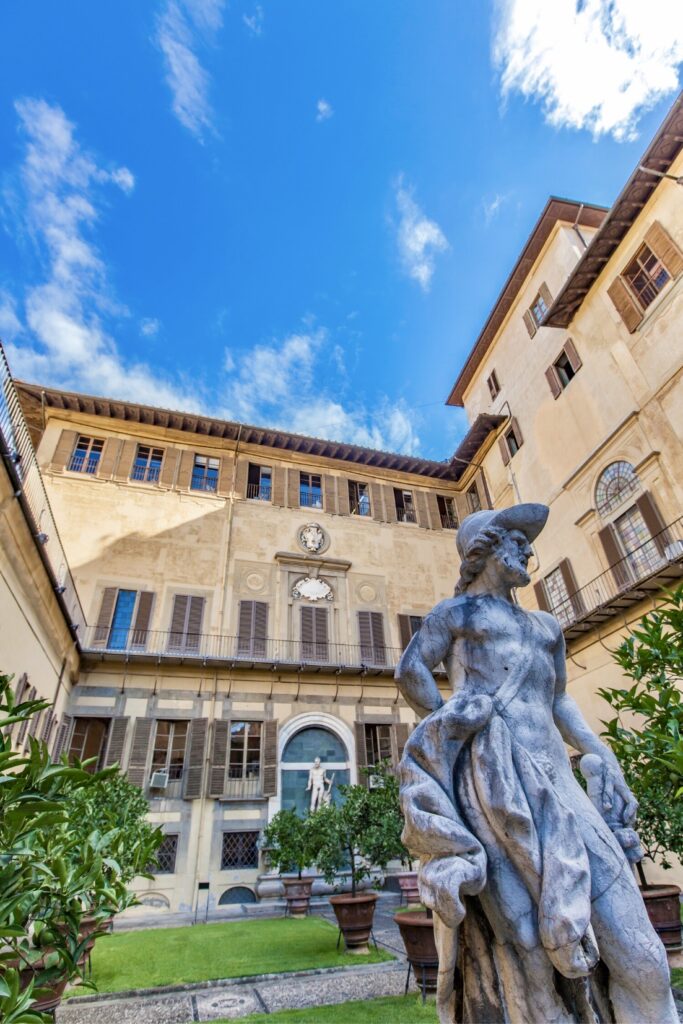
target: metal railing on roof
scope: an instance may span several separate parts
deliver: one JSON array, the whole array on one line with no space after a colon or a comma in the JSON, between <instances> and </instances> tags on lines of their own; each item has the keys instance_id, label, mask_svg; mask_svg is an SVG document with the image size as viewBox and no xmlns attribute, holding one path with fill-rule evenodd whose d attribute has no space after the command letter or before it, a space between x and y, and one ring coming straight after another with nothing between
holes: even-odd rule
<instances>
[{"instance_id":1,"label":"metal railing on roof","mask_svg":"<svg viewBox=\"0 0 683 1024\"><path fill-rule=\"evenodd\" d=\"M0 343L0 454L5 464L29 528L68 622L77 639L81 639L85 631L85 619L76 588L48 498L31 439L3 347Z\"/></svg>"}]
</instances>

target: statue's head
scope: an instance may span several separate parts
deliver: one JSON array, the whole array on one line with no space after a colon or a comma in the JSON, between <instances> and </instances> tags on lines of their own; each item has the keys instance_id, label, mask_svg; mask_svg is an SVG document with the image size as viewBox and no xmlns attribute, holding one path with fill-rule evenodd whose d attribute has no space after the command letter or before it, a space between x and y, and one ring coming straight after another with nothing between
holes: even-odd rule
<instances>
[{"instance_id":1,"label":"statue's head","mask_svg":"<svg viewBox=\"0 0 683 1024\"><path fill-rule=\"evenodd\" d=\"M531 581L526 568L532 552L531 544L541 531L547 520L549 509L546 505L526 503L502 510L481 510L470 515L464 519L458 531L456 541L461 558L460 577L455 589L456 594L463 594L488 564L493 568L498 579L512 587L525 586Z\"/></svg>"},{"instance_id":2,"label":"statue's head","mask_svg":"<svg viewBox=\"0 0 683 1024\"><path fill-rule=\"evenodd\" d=\"M318 768L319 767L320 767L321 762L320 757L316 757L314 760L314 767Z\"/></svg>"}]
</instances>

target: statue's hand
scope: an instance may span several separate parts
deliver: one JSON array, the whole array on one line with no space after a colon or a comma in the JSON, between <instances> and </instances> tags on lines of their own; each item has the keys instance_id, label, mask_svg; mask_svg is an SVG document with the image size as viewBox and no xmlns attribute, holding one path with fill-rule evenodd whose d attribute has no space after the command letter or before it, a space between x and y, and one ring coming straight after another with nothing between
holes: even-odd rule
<instances>
[{"instance_id":1,"label":"statue's hand","mask_svg":"<svg viewBox=\"0 0 683 1024\"><path fill-rule=\"evenodd\" d=\"M638 808L638 803L629 788L620 769L606 763L604 771L603 798L603 805L606 811L613 809L615 802L615 793L620 802L624 804L619 816L624 827L632 827L635 821Z\"/></svg>"},{"instance_id":2,"label":"statue's hand","mask_svg":"<svg viewBox=\"0 0 683 1024\"><path fill-rule=\"evenodd\" d=\"M619 767L596 753L588 753L581 758L580 767L587 784L588 794L593 804L612 827L631 828L634 824L638 808L638 804L630 790Z\"/></svg>"}]
</instances>

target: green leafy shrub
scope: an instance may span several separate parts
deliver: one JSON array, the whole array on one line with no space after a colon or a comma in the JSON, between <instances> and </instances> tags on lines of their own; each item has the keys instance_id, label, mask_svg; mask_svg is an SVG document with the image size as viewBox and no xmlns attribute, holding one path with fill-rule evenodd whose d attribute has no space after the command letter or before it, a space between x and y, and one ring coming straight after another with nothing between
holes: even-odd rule
<instances>
[{"instance_id":1,"label":"green leafy shrub","mask_svg":"<svg viewBox=\"0 0 683 1024\"><path fill-rule=\"evenodd\" d=\"M315 832L308 814L302 818L293 810L281 810L275 815L264 831L260 846L267 851L270 862L281 874L296 872L301 879L303 870L314 865L316 855Z\"/></svg>"}]
</instances>

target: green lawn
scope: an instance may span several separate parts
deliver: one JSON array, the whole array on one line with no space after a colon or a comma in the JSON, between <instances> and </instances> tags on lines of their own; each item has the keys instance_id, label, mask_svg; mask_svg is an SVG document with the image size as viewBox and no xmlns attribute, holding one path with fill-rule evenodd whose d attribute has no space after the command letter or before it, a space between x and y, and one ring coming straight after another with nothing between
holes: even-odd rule
<instances>
[{"instance_id":1,"label":"green lawn","mask_svg":"<svg viewBox=\"0 0 683 1024\"><path fill-rule=\"evenodd\" d=\"M394 959L388 952L372 950L368 956L350 955L336 949L337 928L322 919L313 916L300 920L280 918L116 933L98 938L92 957L93 971L92 979L100 992L113 992L266 973L278 973L315 968L378 962ZM85 994L77 990L70 995Z\"/></svg>"},{"instance_id":2,"label":"green lawn","mask_svg":"<svg viewBox=\"0 0 683 1024\"><path fill-rule=\"evenodd\" d=\"M672 986L683 990L683 968L673 968L671 971L671 980Z\"/></svg>"},{"instance_id":3,"label":"green lawn","mask_svg":"<svg viewBox=\"0 0 683 1024\"><path fill-rule=\"evenodd\" d=\"M307 1009L282 1011L267 1015L263 1014L255 1014L240 1019L240 1024L437 1024L436 1010L433 1000L423 1006L419 995L412 994L406 997L388 997L366 1001L350 1002L331 1006L315 1007ZM234 1024L230 1020L214 1021L214 1024Z\"/></svg>"}]
</instances>

